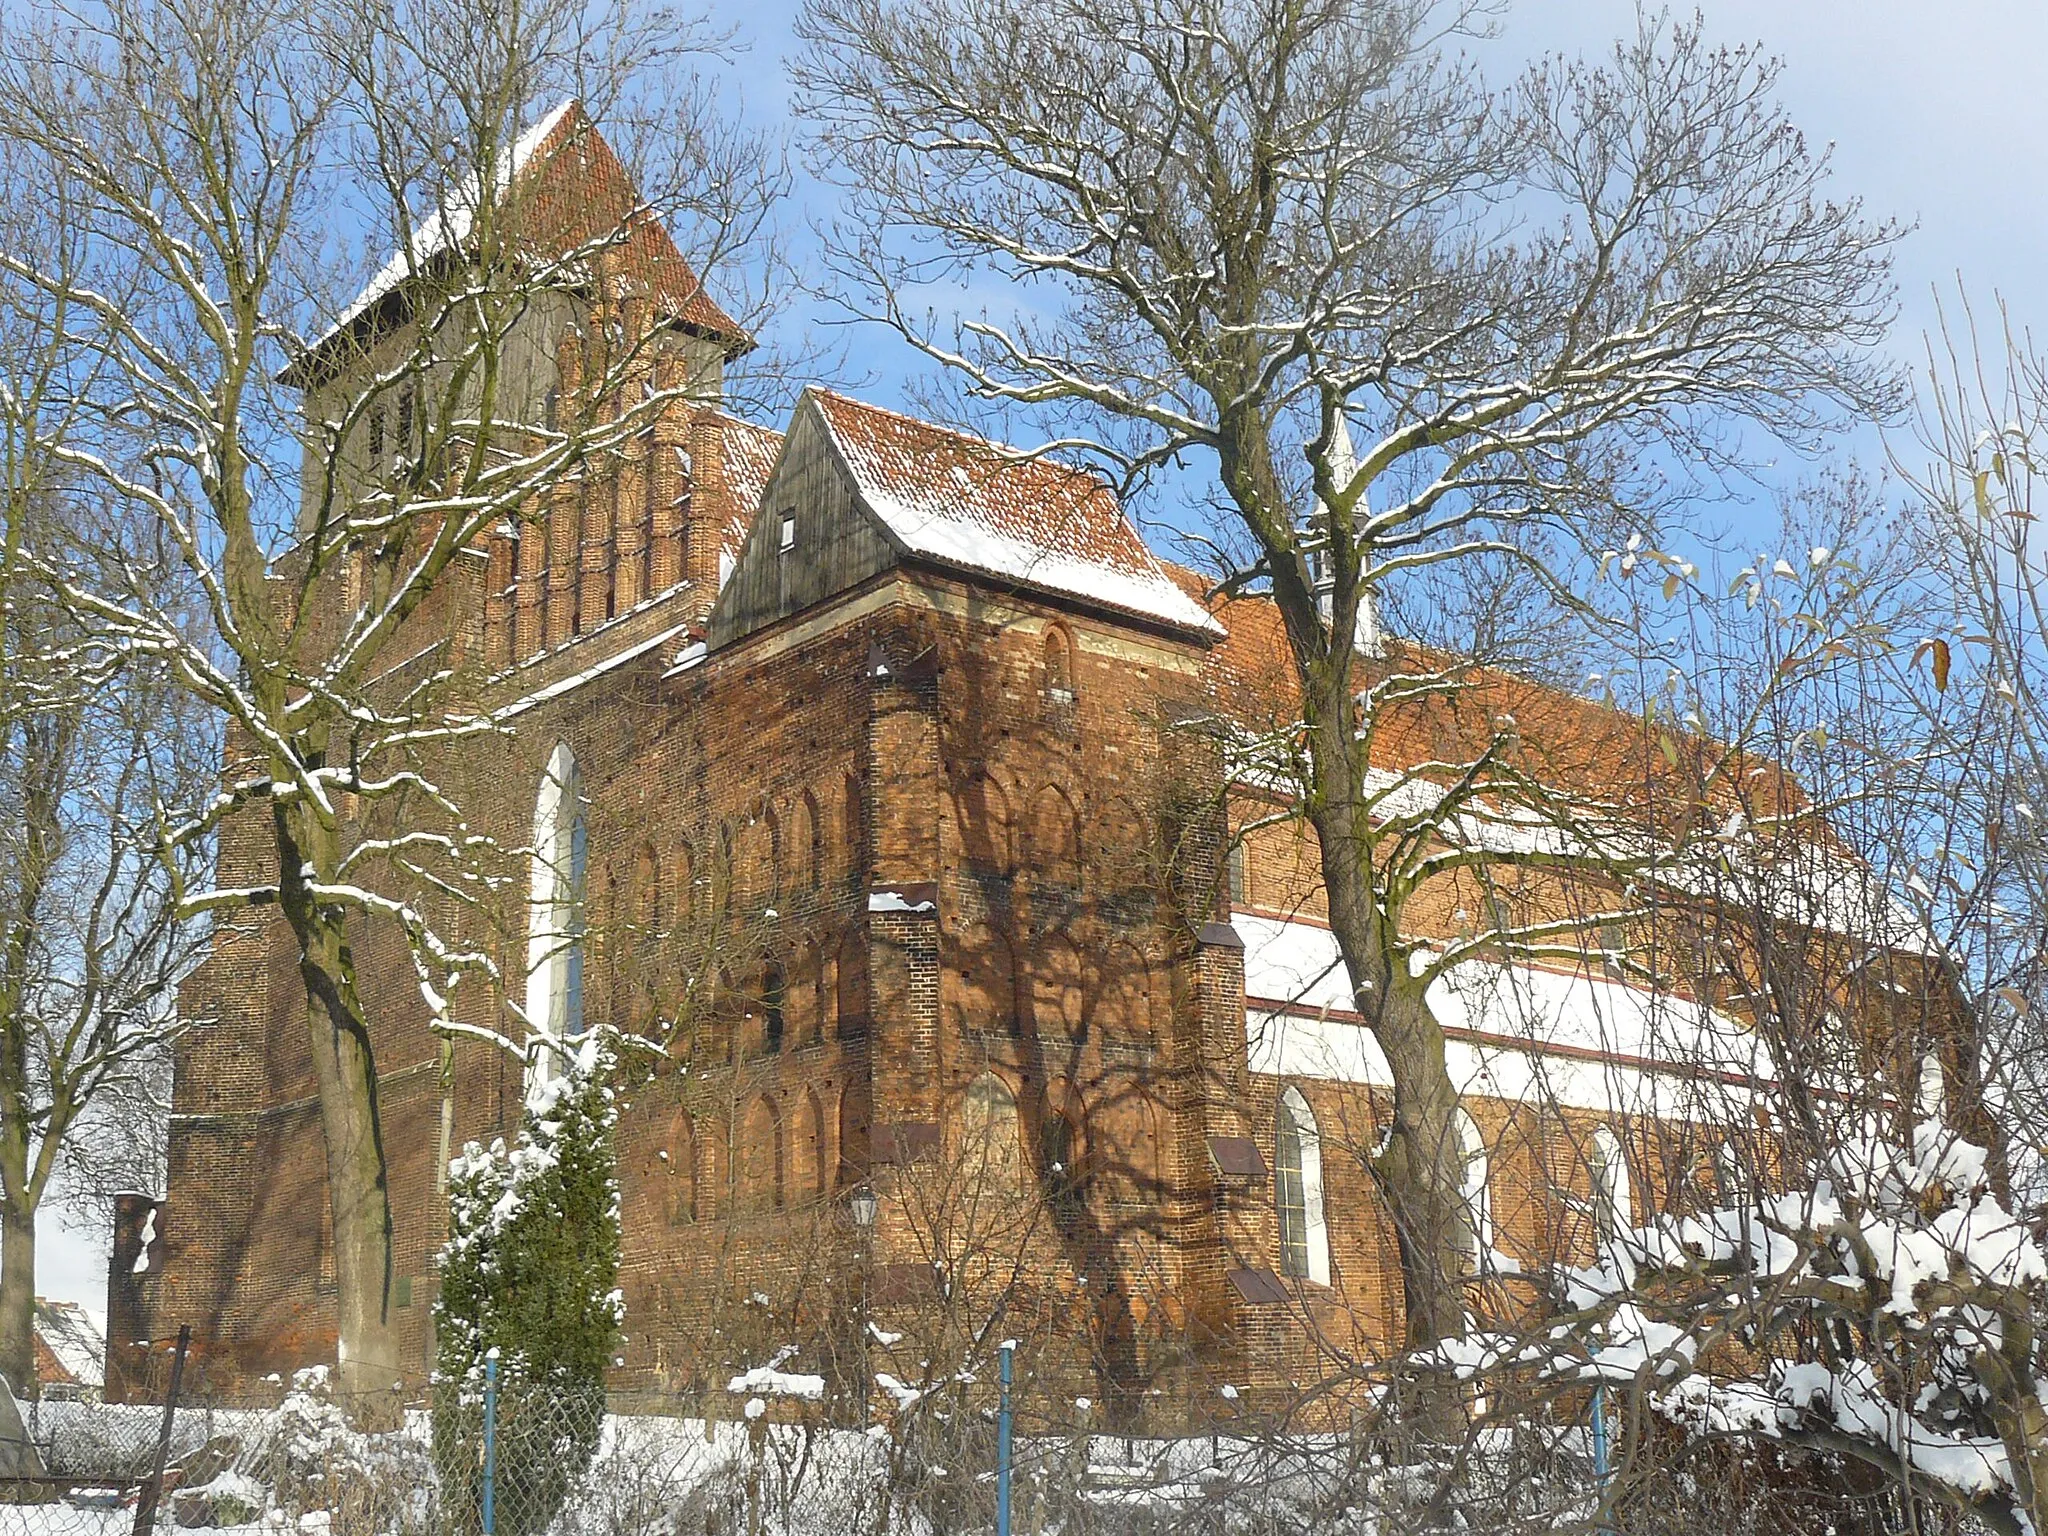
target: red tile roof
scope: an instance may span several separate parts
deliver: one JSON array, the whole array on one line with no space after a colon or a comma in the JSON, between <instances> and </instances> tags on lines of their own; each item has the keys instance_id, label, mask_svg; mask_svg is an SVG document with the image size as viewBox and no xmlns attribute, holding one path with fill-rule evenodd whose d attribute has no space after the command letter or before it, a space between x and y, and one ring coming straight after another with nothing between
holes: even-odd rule
<instances>
[{"instance_id":1,"label":"red tile roof","mask_svg":"<svg viewBox=\"0 0 2048 1536\"><path fill-rule=\"evenodd\" d=\"M784 440L781 432L745 421L718 411L714 418L720 434L724 471L731 512L722 541L724 551L736 560L745 541Z\"/></svg>"},{"instance_id":2,"label":"red tile roof","mask_svg":"<svg viewBox=\"0 0 2048 1536\"><path fill-rule=\"evenodd\" d=\"M517 183L528 204L522 215L537 241L561 252L610 241L598 260L613 275L646 283L662 318L725 343L729 356L749 349L753 343L741 327L712 299L667 232L644 208L624 167L576 100L564 101L527 128L514 145L498 196ZM306 382L318 375L345 336L361 341L377 328L376 311L412 279L466 242L474 212L458 195L453 204L423 221L412 234L411 249L394 254L299 361L286 370L286 382ZM578 151L573 157L561 153L572 146Z\"/></svg>"},{"instance_id":3,"label":"red tile roof","mask_svg":"<svg viewBox=\"0 0 2048 1536\"><path fill-rule=\"evenodd\" d=\"M863 501L908 554L1011 584L1092 602L1184 630L1220 636L1221 627L1177 586L1123 514L1112 487L1093 474L1049 458L1032 456L822 389L811 389L804 398L818 410Z\"/></svg>"}]
</instances>

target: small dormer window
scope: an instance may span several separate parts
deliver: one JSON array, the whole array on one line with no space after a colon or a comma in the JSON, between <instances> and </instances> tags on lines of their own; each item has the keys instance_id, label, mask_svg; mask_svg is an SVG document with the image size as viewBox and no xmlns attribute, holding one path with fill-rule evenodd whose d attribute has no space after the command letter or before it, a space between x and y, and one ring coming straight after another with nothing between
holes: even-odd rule
<instances>
[{"instance_id":1,"label":"small dormer window","mask_svg":"<svg viewBox=\"0 0 2048 1536\"><path fill-rule=\"evenodd\" d=\"M788 553L794 548L796 536L796 512L792 509L783 511L780 518L779 533L779 553Z\"/></svg>"}]
</instances>

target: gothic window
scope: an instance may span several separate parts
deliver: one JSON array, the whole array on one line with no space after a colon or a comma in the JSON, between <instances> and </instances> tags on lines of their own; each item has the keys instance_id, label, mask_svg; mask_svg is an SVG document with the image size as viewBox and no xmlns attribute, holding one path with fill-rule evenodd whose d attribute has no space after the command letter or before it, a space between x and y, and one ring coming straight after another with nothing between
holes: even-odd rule
<instances>
[{"instance_id":1,"label":"gothic window","mask_svg":"<svg viewBox=\"0 0 2048 1536\"><path fill-rule=\"evenodd\" d=\"M1283 1274L1321 1284L1329 1284L1330 1260L1324 1201L1319 1132L1311 1110L1299 1090L1290 1085L1280 1095L1276 1119L1275 1195Z\"/></svg>"},{"instance_id":2,"label":"gothic window","mask_svg":"<svg viewBox=\"0 0 2048 1536\"><path fill-rule=\"evenodd\" d=\"M865 1036L868 1024L867 1009L868 1004L864 960L859 930L851 930L842 938L834 966L835 1017L839 1039L857 1039Z\"/></svg>"},{"instance_id":3,"label":"gothic window","mask_svg":"<svg viewBox=\"0 0 2048 1536\"><path fill-rule=\"evenodd\" d=\"M384 407L380 404L373 407L368 414L366 433L368 460L373 469L382 469L386 446L386 419Z\"/></svg>"},{"instance_id":4,"label":"gothic window","mask_svg":"<svg viewBox=\"0 0 2048 1536\"><path fill-rule=\"evenodd\" d=\"M1600 1126L1592 1134L1588 1165L1594 1235L1597 1243L1610 1243L1633 1225L1631 1185L1625 1154L1620 1141L1608 1127Z\"/></svg>"},{"instance_id":5,"label":"gothic window","mask_svg":"<svg viewBox=\"0 0 2048 1536\"><path fill-rule=\"evenodd\" d=\"M763 1054L776 1054L782 1047L785 1030L785 988L784 975L780 967L770 965L763 971L760 1003L762 1014L761 1049Z\"/></svg>"},{"instance_id":6,"label":"gothic window","mask_svg":"<svg viewBox=\"0 0 2048 1536\"><path fill-rule=\"evenodd\" d=\"M801 1110L798 1175L802 1194L806 1197L821 1197L829 1190L830 1178L826 1133L826 1118L816 1090L806 1092Z\"/></svg>"},{"instance_id":7,"label":"gothic window","mask_svg":"<svg viewBox=\"0 0 2048 1536\"><path fill-rule=\"evenodd\" d=\"M638 591L643 600L653 594L655 561L655 545L659 532L659 497L661 482L657 472L657 443L651 430L644 438L646 445L642 471L642 504L638 514L640 538Z\"/></svg>"},{"instance_id":8,"label":"gothic window","mask_svg":"<svg viewBox=\"0 0 2048 1536\"><path fill-rule=\"evenodd\" d=\"M1233 838L1226 856L1228 888L1228 896L1232 906L1245 906L1248 901L1247 853L1243 841Z\"/></svg>"},{"instance_id":9,"label":"gothic window","mask_svg":"<svg viewBox=\"0 0 2048 1536\"><path fill-rule=\"evenodd\" d=\"M1156 1037L1154 978L1150 963L1138 948L1124 941L1111 944L1094 988L1096 1011L1103 1038L1135 1045L1152 1045Z\"/></svg>"},{"instance_id":10,"label":"gothic window","mask_svg":"<svg viewBox=\"0 0 2048 1536\"><path fill-rule=\"evenodd\" d=\"M1040 1173L1048 1208L1054 1220L1063 1230L1074 1226L1083 1212L1085 1196L1081 1141L1075 1122L1066 1110L1048 1104L1040 1128Z\"/></svg>"},{"instance_id":11,"label":"gothic window","mask_svg":"<svg viewBox=\"0 0 2048 1536\"><path fill-rule=\"evenodd\" d=\"M955 815L965 856L970 863L1002 873L1010 872L1012 865L1010 806L1002 785L984 772L976 772L954 794Z\"/></svg>"},{"instance_id":12,"label":"gothic window","mask_svg":"<svg viewBox=\"0 0 2048 1536\"><path fill-rule=\"evenodd\" d=\"M1079 820L1072 804L1057 786L1048 786L1039 793L1031 807L1029 850L1032 872L1043 882L1056 885L1077 886L1081 881Z\"/></svg>"},{"instance_id":13,"label":"gothic window","mask_svg":"<svg viewBox=\"0 0 2048 1536\"><path fill-rule=\"evenodd\" d=\"M849 868L857 875L861 872L864 860L864 845L865 815L860 783L854 775L847 774L843 788L843 831Z\"/></svg>"},{"instance_id":14,"label":"gothic window","mask_svg":"<svg viewBox=\"0 0 2048 1536\"><path fill-rule=\"evenodd\" d=\"M1071 637L1062 626L1055 624L1047 628L1043 641L1043 678L1045 693L1050 701L1060 704L1071 703L1075 697Z\"/></svg>"},{"instance_id":15,"label":"gothic window","mask_svg":"<svg viewBox=\"0 0 2048 1536\"><path fill-rule=\"evenodd\" d=\"M831 936L825 935L813 945L815 956L814 973L816 1038L820 1040L838 1035L838 959Z\"/></svg>"},{"instance_id":16,"label":"gothic window","mask_svg":"<svg viewBox=\"0 0 2048 1536\"><path fill-rule=\"evenodd\" d=\"M802 799L804 838L803 855L807 861L804 872L804 884L815 889L821 884L824 861L823 832L817 800L807 790Z\"/></svg>"},{"instance_id":17,"label":"gothic window","mask_svg":"<svg viewBox=\"0 0 2048 1536\"><path fill-rule=\"evenodd\" d=\"M635 909L627 919L644 935L657 938L662 932L662 914L657 855L652 843L643 843L637 856L634 891Z\"/></svg>"},{"instance_id":18,"label":"gothic window","mask_svg":"<svg viewBox=\"0 0 2048 1536\"><path fill-rule=\"evenodd\" d=\"M582 781L575 759L566 744L558 744L550 757L537 797L533 840L526 1009L530 1026L552 1039L564 1040L581 1034L584 1026L584 937L588 842Z\"/></svg>"},{"instance_id":19,"label":"gothic window","mask_svg":"<svg viewBox=\"0 0 2048 1536\"><path fill-rule=\"evenodd\" d=\"M1081 963L1076 945L1062 935L1056 934L1041 939L1030 958L1033 1032L1042 1039L1079 1040L1085 1038Z\"/></svg>"},{"instance_id":20,"label":"gothic window","mask_svg":"<svg viewBox=\"0 0 2048 1536\"><path fill-rule=\"evenodd\" d=\"M780 1118L770 1100L765 1096L756 1100L747 1113L742 1129L739 1192L743 1208L757 1211L777 1208L785 1203L785 1164Z\"/></svg>"},{"instance_id":21,"label":"gothic window","mask_svg":"<svg viewBox=\"0 0 2048 1536\"><path fill-rule=\"evenodd\" d=\"M868 1175L868 1144L867 1101L858 1085L849 1084L840 1097L837 1114L838 1178L843 1185L857 1184Z\"/></svg>"},{"instance_id":22,"label":"gothic window","mask_svg":"<svg viewBox=\"0 0 2048 1536\"><path fill-rule=\"evenodd\" d=\"M668 1187L665 1202L670 1225L683 1225L697 1220L696 1189L696 1145L691 1119L687 1111L679 1108L672 1120L666 1153L665 1173Z\"/></svg>"},{"instance_id":23,"label":"gothic window","mask_svg":"<svg viewBox=\"0 0 2048 1536\"><path fill-rule=\"evenodd\" d=\"M733 824L726 820L717 828L715 866L710 872L711 883L710 890L716 907L722 907L737 883L736 840Z\"/></svg>"},{"instance_id":24,"label":"gothic window","mask_svg":"<svg viewBox=\"0 0 2048 1536\"><path fill-rule=\"evenodd\" d=\"M985 921L964 924L955 949L960 958L959 985L955 1006L958 1025L963 1036L1013 1035L1020 1032L1017 978L1014 950L1006 934Z\"/></svg>"},{"instance_id":25,"label":"gothic window","mask_svg":"<svg viewBox=\"0 0 2048 1536\"><path fill-rule=\"evenodd\" d=\"M961 1127L963 1168L987 1179L1015 1182L1021 1151L1018 1110L1011 1089L994 1073L984 1073L970 1084L963 1098Z\"/></svg>"},{"instance_id":26,"label":"gothic window","mask_svg":"<svg viewBox=\"0 0 2048 1536\"><path fill-rule=\"evenodd\" d=\"M1475 1122L1466 1110L1459 1109L1452 1129L1462 1170L1460 1193L1461 1205L1458 1245L1474 1272L1489 1267L1494 1243L1494 1235L1490 1204L1489 1161L1486 1145Z\"/></svg>"}]
</instances>

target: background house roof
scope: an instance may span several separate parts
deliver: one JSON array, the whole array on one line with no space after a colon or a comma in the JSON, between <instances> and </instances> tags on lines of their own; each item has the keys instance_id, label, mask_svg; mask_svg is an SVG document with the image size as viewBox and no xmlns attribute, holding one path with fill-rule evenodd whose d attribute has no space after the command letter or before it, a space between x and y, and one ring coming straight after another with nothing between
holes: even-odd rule
<instances>
[{"instance_id":1,"label":"background house roof","mask_svg":"<svg viewBox=\"0 0 2048 1536\"><path fill-rule=\"evenodd\" d=\"M104 1327L80 1303L36 1297L34 1313L37 1377L42 1384L98 1389L104 1385Z\"/></svg>"}]
</instances>

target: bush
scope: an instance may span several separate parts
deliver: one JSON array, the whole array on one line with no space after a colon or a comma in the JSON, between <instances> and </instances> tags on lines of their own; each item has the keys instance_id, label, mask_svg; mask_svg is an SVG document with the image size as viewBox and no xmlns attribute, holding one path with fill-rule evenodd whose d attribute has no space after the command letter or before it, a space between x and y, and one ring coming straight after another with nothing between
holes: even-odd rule
<instances>
[{"instance_id":1,"label":"bush","mask_svg":"<svg viewBox=\"0 0 2048 1536\"><path fill-rule=\"evenodd\" d=\"M604 1375L620 1343L623 1308L617 1285L620 1242L610 1050L594 1035L583 1041L566 1069L531 1092L515 1146L466 1147L450 1166L450 1237L442 1256L440 1293L435 1310L438 1345L433 1437L446 1514L457 1528L478 1527L482 1484L482 1426L486 1360L498 1361L495 1522L499 1536L531 1536L549 1524L596 1454L604 1417Z\"/></svg>"}]
</instances>

